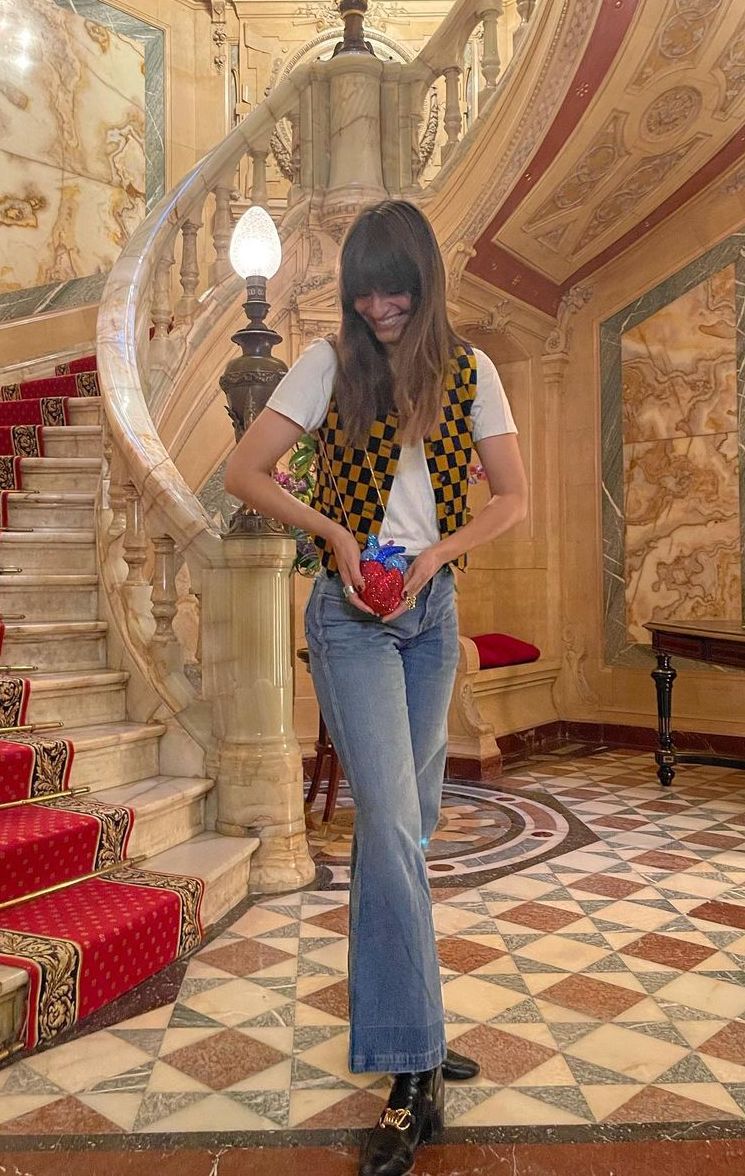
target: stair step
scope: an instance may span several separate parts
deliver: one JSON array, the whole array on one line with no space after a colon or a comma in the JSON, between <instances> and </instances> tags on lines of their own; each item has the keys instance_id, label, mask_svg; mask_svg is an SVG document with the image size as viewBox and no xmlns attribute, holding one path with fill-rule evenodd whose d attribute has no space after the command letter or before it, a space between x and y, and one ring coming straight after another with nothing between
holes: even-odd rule
<instances>
[{"instance_id":1,"label":"stair step","mask_svg":"<svg viewBox=\"0 0 745 1176\"><path fill-rule=\"evenodd\" d=\"M20 574L0 577L1 606L3 615L24 614L28 622L55 621L93 621L98 619L98 578L93 575Z\"/></svg>"},{"instance_id":2,"label":"stair step","mask_svg":"<svg viewBox=\"0 0 745 1176\"><path fill-rule=\"evenodd\" d=\"M168 874L183 874L200 877L206 883L202 910L202 920L205 928L210 926L247 896L251 856L259 844L258 838L240 838L226 837L214 832L206 832L183 844L170 849L149 859L142 868Z\"/></svg>"},{"instance_id":3,"label":"stair step","mask_svg":"<svg viewBox=\"0 0 745 1176\"><path fill-rule=\"evenodd\" d=\"M23 805L0 812L0 842L9 871L0 877L0 900L4 902L37 892L46 887L76 880L96 868L93 852L96 836L90 821L70 820L64 802L47 805ZM212 784L209 780L158 776L104 791L92 799L106 806L132 809L134 813L126 855L129 860L145 853L151 857L202 833L204 826L204 799ZM121 852L125 842L122 826L116 842ZM84 813L90 796L77 797Z\"/></svg>"},{"instance_id":4,"label":"stair step","mask_svg":"<svg viewBox=\"0 0 745 1176\"><path fill-rule=\"evenodd\" d=\"M65 426L46 426L43 431L44 455L49 458L72 457L84 457L95 458L100 456L102 432L101 425L71 425Z\"/></svg>"},{"instance_id":5,"label":"stair step","mask_svg":"<svg viewBox=\"0 0 745 1176\"><path fill-rule=\"evenodd\" d=\"M94 670L80 673L30 673L26 675L32 683L28 709L28 722L39 723L60 720L65 728L59 732L60 736L67 738L67 728L122 722L126 715L126 686L129 676L125 671Z\"/></svg>"},{"instance_id":6,"label":"stair step","mask_svg":"<svg viewBox=\"0 0 745 1176\"><path fill-rule=\"evenodd\" d=\"M59 530L92 530L94 526L94 513L95 495L70 492L28 494L20 491L11 493L7 500L7 521L10 528L31 528L36 531Z\"/></svg>"},{"instance_id":7,"label":"stair step","mask_svg":"<svg viewBox=\"0 0 745 1176\"><path fill-rule=\"evenodd\" d=\"M202 833L181 844L154 855L142 864L142 868L162 873L196 876L204 880L205 888L201 911L203 927L208 928L242 900L247 894L251 858L259 844L258 838L240 838L224 837L215 833ZM20 1040L23 1028L27 974L20 969L0 965L0 1048Z\"/></svg>"},{"instance_id":8,"label":"stair step","mask_svg":"<svg viewBox=\"0 0 745 1176\"><path fill-rule=\"evenodd\" d=\"M73 743L75 751L69 787L89 786L93 793L159 774L159 739L167 728L161 723L144 724L133 722L120 722L78 727L67 727L58 734Z\"/></svg>"},{"instance_id":9,"label":"stair step","mask_svg":"<svg viewBox=\"0 0 745 1176\"><path fill-rule=\"evenodd\" d=\"M40 458L24 458L21 463L22 475L22 488L26 490L37 489L46 492L69 490L88 492L95 492L99 484L101 471L101 458L64 458L42 457Z\"/></svg>"},{"instance_id":10,"label":"stair step","mask_svg":"<svg viewBox=\"0 0 745 1176\"><path fill-rule=\"evenodd\" d=\"M0 1050L18 1041L22 1034L25 1017L27 973L19 968L0 965Z\"/></svg>"},{"instance_id":11,"label":"stair step","mask_svg":"<svg viewBox=\"0 0 745 1176\"><path fill-rule=\"evenodd\" d=\"M58 531L46 530L41 537L33 533L7 531L0 534L0 572L7 567L20 567L25 574L39 572L70 573L84 575L93 574L96 570L96 557L95 534L93 530L80 530Z\"/></svg>"},{"instance_id":12,"label":"stair step","mask_svg":"<svg viewBox=\"0 0 745 1176\"><path fill-rule=\"evenodd\" d=\"M213 787L213 781L202 778L163 776L153 776L135 782L96 792L95 799L106 804L134 808L135 819L127 854L130 858L145 854L149 857L181 844L202 833L204 829L206 796Z\"/></svg>"},{"instance_id":13,"label":"stair step","mask_svg":"<svg viewBox=\"0 0 745 1176\"><path fill-rule=\"evenodd\" d=\"M70 426L76 426L97 425L101 423L102 417L102 401L98 396L89 398L73 398L68 400L68 418Z\"/></svg>"},{"instance_id":14,"label":"stair step","mask_svg":"<svg viewBox=\"0 0 745 1176\"><path fill-rule=\"evenodd\" d=\"M37 665L40 672L51 673L58 671L92 670L105 668L107 663L106 622L98 621L60 621L47 623L12 622L7 624L0 654L0 664ZM3 608L7 608L3 589Z\"/></svg>"}]
</instances>

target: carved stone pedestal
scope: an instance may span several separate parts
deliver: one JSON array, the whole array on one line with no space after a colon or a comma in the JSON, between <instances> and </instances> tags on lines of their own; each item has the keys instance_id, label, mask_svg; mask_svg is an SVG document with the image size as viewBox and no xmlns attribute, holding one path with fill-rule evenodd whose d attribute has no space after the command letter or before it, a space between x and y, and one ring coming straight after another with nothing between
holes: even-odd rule
<instances>
[{"instance_id":1,"label":"carved stone pedestal","mask_svg":"<svg viewBox=\"0 0 745 1176\"><path fill-rule=\"evenodd\" d=\"M284 536L257 536L248 538L232 537L223 541L223 564L202 572L203 657L204 692L214 704L215 735L218 743L216 828L221 834L241 836L254 832L262 840L251 865L251 888L262 893L277 893L310 884L316 872L308 851L303 811L303 779L301 753L292 724L292 679L290 634L289 577L295 542Z\"/></svg>"}]
</instances>

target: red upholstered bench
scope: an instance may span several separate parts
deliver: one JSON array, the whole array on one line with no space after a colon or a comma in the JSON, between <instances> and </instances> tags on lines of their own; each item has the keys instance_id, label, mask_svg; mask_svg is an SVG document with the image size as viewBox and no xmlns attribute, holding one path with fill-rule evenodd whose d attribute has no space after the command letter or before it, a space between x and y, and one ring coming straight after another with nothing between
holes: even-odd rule
<instances>
[{"instance_id":1,"label":"red upholstered bench","mask_svg":"<svg viewBox=\"0 0 745 1176\"><path fill-rule=\"evenodd\" d=\"M499 633L490 633L475 636L471 638L478 651L479 657L479 669L485 669L535 662L541 657L541 651L537 646L510 635Z\"/></svg>"},{"instance_id":2,"label":"red upholstered bench","mask_svg":"<svg viewBox=\"0 0 745 1176\"><path fill-rule=\"evenodd\" d=\"M547 659L537 646L509 634L491 633L472 637L460 636L460 657L448 719L448 758L450 775L479 779L497 778L501 773L501 753L497 739L510 734L527 731L559 720L552 689L561 667L560 659Z\"/></svg>"}]
</instances>

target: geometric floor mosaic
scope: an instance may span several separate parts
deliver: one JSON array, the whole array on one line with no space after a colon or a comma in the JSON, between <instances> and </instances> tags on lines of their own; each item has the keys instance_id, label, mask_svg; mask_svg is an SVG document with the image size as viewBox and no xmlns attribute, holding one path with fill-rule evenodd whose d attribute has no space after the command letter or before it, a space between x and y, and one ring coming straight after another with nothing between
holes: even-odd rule
<instances>
[{"instance_id":1,"label":"geometric floor mosaic","mask_svg":"<svg viewBox=\"0 0 745 1176\"><path fill-rule=\"evenodd\" d=\"M440 820L426 853L430 884L439 886L460 885L467 877L470 885L493 880L531 861L541 861L594 840L595 836L578 818L555 797L501 781L491 785L448 780L444 789ZM325 833L321 826L322 807L317 807L308 819L310 848L320 872L319 877L325 888L348 888L355 806L346 786L342 783L333 819Z\"/></svg>"},{"instance_id":2,"label":"geometric floor mosaic","mask_svg":"<svg viewBox=\"0 0 745 1176\"><path fill-rule=\"evenodd\" d=\"M709 767L681 767L672 788L661 793L649 755L618 751L570 761L540 761L498 783L506 796L546 800L545 808L572 816L566 826L590 831L577 846L568 835L548 859L514 858L509 871L484 882L484 867L432 883L449 1041L481 1062L480 1078L447 1089L447 1129L467 1128L475 1139L481 1129L591 1130L649 1125L722 1124L723 1131L745 1125L745 775ZM177 1001L0 1070L0 1130L10 1136L303 1131L309 1138L332 1129L371 1126L390 1088L387 1075L351 1075L346 1068L346 959L347 895L342 889L321 889L261 900L190 960ZM460 820L482 821L488 807L462 789ZM501 834L497 816L492 830L478 823L481 848Z\"/></svg>"}]
</instances>

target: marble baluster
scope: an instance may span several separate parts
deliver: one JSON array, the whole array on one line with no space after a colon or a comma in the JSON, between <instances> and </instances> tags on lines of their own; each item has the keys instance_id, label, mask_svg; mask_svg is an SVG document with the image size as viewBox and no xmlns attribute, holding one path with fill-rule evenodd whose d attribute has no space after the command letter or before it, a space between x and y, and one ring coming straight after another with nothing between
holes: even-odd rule
<instances>
[{"instance_id":1,"label":"marble baluster","mask_svg":"<svg viewBox=\"0 0 745 1176\"><path fill-rule=\"evenodd\" d=\"M153 325L153 336L152 343L157 347L156 341L167 337L173 318L171 283L171 270L174 263L173 236L169 236L168 241L164 246L156 263L153 284L153 294L151 308L151 317Z\"/></svg>"},{"instance_id":2,"label":"marble baluster","mask_svg":"<svg viewBox=\"0 0 745 1176\"><path fill-rule=\"evenodd\" d=\"M218 284L232 273L229 258L229 248L232 231L232 221L230 208L231 192L231 185L225 182L221 182L215 187L214 198L215 202L214 209L212 231L213 248L215 254L211 269L210 281L213 286Z\"/></svg>"},{"instance_id":3,"label":"marble baluster","mask_svg":"<svg viewBox=\"0 0 745 1176\"><path fill-rule=\"evenodd\" d=\"M252 203L266 208L268 198L266 169L267 149L252 148L250 152L252 159L251 198Z\"/></svg>"},{"instance_id":4,"label":"marble baluster","mask_svg":"<svg viewBox=\"0 0 745 1176\"><path fill-rule=\"evenodd\" d=\"M462 115L460 99L460 78L461 70L459 66L455 65L446 68L444 72L446 87L446 99L444 121L444 126L447 136L447 142L441 147L441 161L444 162L458 143L462 128Z\"/></svg>"},{"instance_id":5,"label":"marble baluster","mask_svg":"<svg viewBox=\"0 0 745 1176\"><path fill-rule=\"evenodd\" d=\"M131 586L147 584L144 569L148 550L147 537L144 522L144 515L142 499L136 487L130 482L124 488L126 519L124 538L123 556L128 568L127 585Z\"/></svg>"},{"instance_id":6,"label":"marble baluster","mask_svg":"<svg viewBox=\"0 0 745 1176\"><path fill-rule=\"evenodd\" d=\"M152 637L151 650L162 672L173 672L183 669L183 658L180 644L173 627L173 621L177 611L176 563L174 539L167 535L153 537L154 562L151 599L155 630Z\"/></svg>"},{"instance_id":7,"label":"marble baluster","mask_svg":"<svg viewBox=\"0 0 745 1176\"><path fill-rule=\"evenodd\" d=\"M483 25L483 51L481 61L481 70L485 84L484 90L480 96L480 107L496 89L496 83L500 73L501 65L498 41L498 23L503 11L501 1L492 7L483 11L480 15Z\"/></svg>"},{"instance_id":8,"label":"marble baluster","mask_svg":"<svg viewBox=\"0 0 745 1176\"><path fill-rule=\"evenodd\" d=\"M535 7L536 0L517 0L516 6L520 19L520 23L515 30L513 36L513 53L517 48L526 32Z\"/></svg>"},{"instance_id":9,"label":"marble baluster","mask_svg":"<svg viewBox=\"0 0 745 1176\"><path fill-rule=\"evenodd\" d=\"M175 323L191 326L197 306L197 292L200 276L198 249L198 233L203 224L198 213L193 213L181 224L182 244L182 252L180 270L180 281L182 289L182 295L177 304L174 317Z\"/></svg>"}]
</instances>

